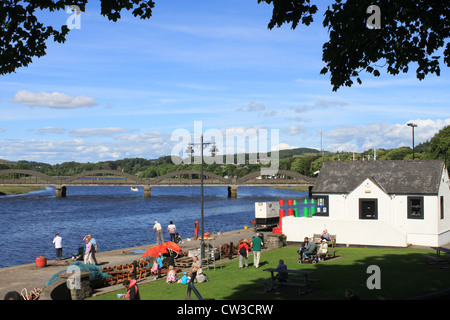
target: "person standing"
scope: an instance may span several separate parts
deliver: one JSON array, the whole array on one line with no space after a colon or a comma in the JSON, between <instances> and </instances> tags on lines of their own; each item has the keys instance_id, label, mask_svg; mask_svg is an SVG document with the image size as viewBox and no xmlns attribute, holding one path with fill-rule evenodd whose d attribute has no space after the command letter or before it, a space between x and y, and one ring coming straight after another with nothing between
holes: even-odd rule
<instances>
[{"instance_id":1,"label":"person standing","mask_svg":"<svg viewBox=\"0 0 450 320\"><path fill-rule=\"evenodd\" d=\"M175 244L176 242L176 225L173 224L173 221L170 221L170 223L167 228L170 235L170 241L174 242Z\"/></svg>"},{"instance_id":2,"label":"person standing","mask_svg":"<svg viewBox=\"0 0 450 320\"><path fill-rule=\"evenodd\" d=\"M254 266L255 268L259 268L259 264L261 255L261 247L263 243L263 242L260 236L260 233L258 233L257 232L256 237L253 237L251 245L252 246L254 261Z\"/></svg>"},{"instance_id":3,"label":"person standing","mask_svg":"<svg viewBox=\"0 0 450 320\"><path fill-rule=\"evenodd\" d=\"M56 257L57 260L62 260L62 238L58 235L60 234L56 234L55 238L53 240L53 244L55 245Z\"/></svg>"},{"instance_id":4,"label":"person standing","mask_svg":"<svg viewBox=\"0 0 450 320\"><path fill-rule=\"evenodd\" d=\"M155 220L154 228L153 226L152 230L156 230L156 244L159 244L159 242L158 238L160 238L162 244L164 241L163 234L161 224L156 221Z\"/></svg>"}]
</instances>

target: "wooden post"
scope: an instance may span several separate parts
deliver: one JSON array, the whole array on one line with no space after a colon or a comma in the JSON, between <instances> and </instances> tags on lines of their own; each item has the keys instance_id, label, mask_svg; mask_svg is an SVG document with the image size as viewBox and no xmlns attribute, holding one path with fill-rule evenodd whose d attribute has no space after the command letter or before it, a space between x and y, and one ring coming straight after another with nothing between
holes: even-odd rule
<instances>
[{"instance_id":1,"label":"wooden post","mask_svg":"<svg viewBox=\"0 0 450 320\"><path fill-rule=\"evenodd\" d=\"M147 186L148 187L144 187L144 198L151 198L151 187Z\"/></svg>"}]
</instances>

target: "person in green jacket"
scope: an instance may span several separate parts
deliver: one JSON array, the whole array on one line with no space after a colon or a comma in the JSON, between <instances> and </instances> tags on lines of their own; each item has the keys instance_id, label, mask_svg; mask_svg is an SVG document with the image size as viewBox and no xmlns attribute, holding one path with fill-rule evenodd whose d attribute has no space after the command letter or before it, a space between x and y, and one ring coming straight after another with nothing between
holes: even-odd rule
<instances>
[{"instance_id":1,"label":"person in green jacket","mask_svg":"<svg viewBox=\"0 0 450 320\"><path fill-rule=\"evenodd\" d=\"M259 268L259 264L261 255L261 247L263 244L263 242L261 238L259 233L257 233L255 237L253 237L251 245L252 246L254 261L254 266L255 268Z\"/></svg>"}]
</instances>

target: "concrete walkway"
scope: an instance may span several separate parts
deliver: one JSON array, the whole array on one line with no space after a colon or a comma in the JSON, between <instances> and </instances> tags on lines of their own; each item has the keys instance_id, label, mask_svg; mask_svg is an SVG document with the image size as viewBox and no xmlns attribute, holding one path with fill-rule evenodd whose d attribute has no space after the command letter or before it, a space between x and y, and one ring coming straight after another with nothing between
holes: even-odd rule
<instances>
[{"instance_id":1,"label":"concrete walkway","mask_svg":"<svg viewBox=\"0 0 450 320\"><path fill-rule=\"evenodd\" d=\"M36 267L35 263L26 264L22 265L4 268L0 268L0 299L2 299L8 291L16 291L20 293L24 288L28 293L35 288L43 289L52 275L67 268L72 261L70 258L62 261L48 260L46 267ZM133 253L134 250L146 250L156 244L150 244L141 246L102 252L98 252L96 255L97 260L101 268L111 266L116 266L131 263L135 260L139 260L143 253ZM254 228L248 228L247 230L243 229L223 233L213 240L205 241L215 247L221 247L223 243L228 243L232 242L236 245L241 238L250 239L256 234ZM188 241L184 240L184 243L180 245L184 253L200 247L200 240L194 240ZM117 286L107 287L97 291L97 294L120 289L124 286L118 284ZM145 281L151 281L146 279Z\"/></svg>"}]
</instances>

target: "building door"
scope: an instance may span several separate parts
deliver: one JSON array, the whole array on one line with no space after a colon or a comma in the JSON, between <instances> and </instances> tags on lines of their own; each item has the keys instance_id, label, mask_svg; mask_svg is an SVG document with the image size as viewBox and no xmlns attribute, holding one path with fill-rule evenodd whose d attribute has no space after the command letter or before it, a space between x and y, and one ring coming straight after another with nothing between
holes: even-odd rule
<instances>
[{"instance_id":1,"label":"building door","mask_svg":"<svg viewBox=\"0 0 450 320\"><path fill-rule=\"evenodd\" d=\"M359 199L360 201L360 219L376 219L378 218L377 199Z\"/></svg>"}]
</instances>

